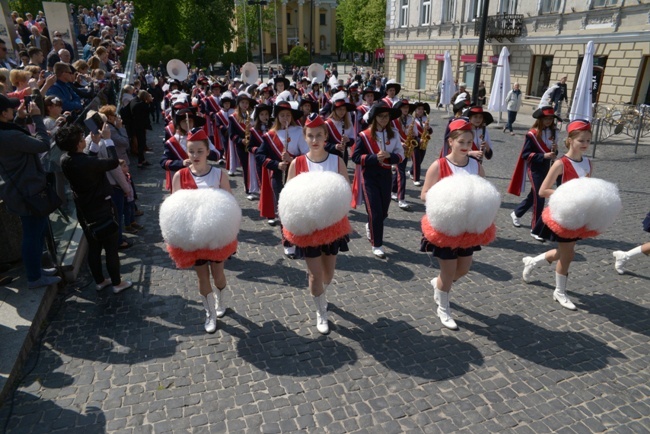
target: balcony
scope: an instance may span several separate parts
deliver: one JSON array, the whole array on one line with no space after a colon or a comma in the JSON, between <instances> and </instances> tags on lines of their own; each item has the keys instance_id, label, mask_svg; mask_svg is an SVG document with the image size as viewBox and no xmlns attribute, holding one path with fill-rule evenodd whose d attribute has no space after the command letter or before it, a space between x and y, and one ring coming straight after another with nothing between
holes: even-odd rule
<instances>
[{"instance_id":1,"label":"balcony","mask_svg":"<svg viewBox=\"0 0 650 434\"><path fill-rule=\"evenodd\" d=\"M492 39L496 39L498 42L502 42L504 38L509 40L510 42L514 42L514 38L521 36L522 32L524 15L519 14L501 14L487 17L486 41L490 43ZM478 37L480 34L481 18L477 16L475 23L474 35Z\"/></svg>"}]
</instances>

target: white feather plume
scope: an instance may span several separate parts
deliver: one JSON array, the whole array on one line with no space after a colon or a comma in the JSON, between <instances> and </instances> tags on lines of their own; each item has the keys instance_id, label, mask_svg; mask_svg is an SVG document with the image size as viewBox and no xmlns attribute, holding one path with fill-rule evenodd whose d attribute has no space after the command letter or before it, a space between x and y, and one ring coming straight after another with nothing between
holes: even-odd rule
<instances>
[{"instance_id":1,"label":"white feather plume","mask_svg":"<svg viewBox=\"0 0 650 434\"><path fill-rule=\"evenodd\" d=\"M430 225L438 231L450 236L457 236L464 233L483 233L494 223L501 201L500 195L494 186L488 181L479 176L460 173L442 179L438 182L426 193L426 212Z\"/></svg>"},{"instance_id":2,"label":"white feather plume","mask_svg":"<svg viewBox=\"0 0 650 434\"><path fill-rule=\"evenodd\" d=\"M352 195L348 182L339 173L326 171L327 172L305 172L294 178L284 186L279 199L278 208L282 224L292 233L296 235L308 235L317 230L323 229L333 225L345 217L349 211Z\"/></svg>"},{"instance_id":3,"label":"white feather plume","mask_svg":"<svg viewBox=\"0 0 650 434\"><path fill-rule=\"evenodd\" d=\"M622 205L617 185L601 179L583 177L568 181L557 188L550 198L549 203L550 212L553 220L566 229L574 230L585 227L601 233L613 223L622 209Z\"/></svg>"},{"instance_id":4,"label":"white feather plume","mask_svg":"<svg viewBox=\"0 0 650 434\"><path fill-rule=\"evenodd\" d=\"M193 251L201 249L217 249L225 246L236 240L239 231L242 215L241 210L234 197L226 191L215 189L184 189L176 192L167 198L160 207L159 220L163 237L169 245L188 251Z\"/></svg>"}]
</instances>

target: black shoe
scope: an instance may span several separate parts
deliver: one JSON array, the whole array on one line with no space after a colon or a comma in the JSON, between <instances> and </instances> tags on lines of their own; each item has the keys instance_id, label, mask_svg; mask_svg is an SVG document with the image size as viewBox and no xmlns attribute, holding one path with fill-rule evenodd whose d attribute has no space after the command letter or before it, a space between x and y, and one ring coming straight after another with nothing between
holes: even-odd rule
<instances>
[{"instance_id":1,"label":"black shoe","mask_svg":"<svg viewBox=\"0 0 650 434\"><path fill-rule=\"evenodd\" d=\"M133 244L127 241L122 241L124 242L120 245L118 247L119 250L125 250L131 247L132 247Z\"/></svg>"}]
</instances>

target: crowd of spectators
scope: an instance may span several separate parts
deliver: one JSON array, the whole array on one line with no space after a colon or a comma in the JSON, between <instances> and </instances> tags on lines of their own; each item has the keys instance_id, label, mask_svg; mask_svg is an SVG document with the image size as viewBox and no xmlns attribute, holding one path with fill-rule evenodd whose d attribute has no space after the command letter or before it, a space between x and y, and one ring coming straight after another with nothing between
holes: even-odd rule
<instances>
[{"instance_id":1,"label":"crowd of spectators","mask_svg":"<svg viewBox=\"0 0 650 434\"><path fill-rule=\"evenodd\" d=\"M121 281L115 270L115 250L131 247L122 237L122 231L137 231L136 215L140 214L135 205L135 190L129 174L128 158L129 136L119 116L117 96L121 86L122 68L119 58L125 47L124 40L133 16L133 3L118 1L89 8L71 9L76 37L72 46L65 41L59 31L49 32L44 12L36 14L15 12L11 14L15 28L9 32L12 40L0 39L0 143L0 198L9 211L20 216L23 226L23 260L27 272L28 286L34 288L55 283L60 279L52 275L56 270L41 268L42 241L47 219L28 205L34 195L45 195L47 190L44 186L52 185L64 210L73 198L80 222L87 238L91 239L92 254L89 260L98 288L112 284L115 293L131 285ZM102 174L106 181L104 190L110 190L110 206L98 205L106 215L113 214L120 228L108 242L97 239L97 232L93 229L100 214L94 215L84 198L83 181L75 186L73 180L84 179L84 174L73 175L61 165L69 155L76 152L76 146L57 146L55 138L60 131L62 137L73 137L83 131L83 153L97 159L115 161L102 165L111 168ZM110 258L109 271L110 279L104 280L97 263L102 247ZM13 57L8 55L8 43L17 48ZM101 119L94 129L88 120ZM78 167L96 167L85 163Z\"/></svg>"}]
</instances>

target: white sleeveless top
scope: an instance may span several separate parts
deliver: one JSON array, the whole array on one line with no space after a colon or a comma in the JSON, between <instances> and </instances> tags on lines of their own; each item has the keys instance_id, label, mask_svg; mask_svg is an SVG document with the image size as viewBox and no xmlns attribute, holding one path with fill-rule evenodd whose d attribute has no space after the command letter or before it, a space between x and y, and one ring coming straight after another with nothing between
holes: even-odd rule
<instances>
[{"instance_id":1,"label":"white sleeveless top","mask_svg":"<svg viewBox=\"0 0 650 434\"><path fill-rule=\"evenodd\" d=\"M451 171L452 171L454 175L460 173L465 173L473 175L479 175L479 164L477 160L473 158L469 158L468 163L464 166L458 166L454 164L448 159L446 159L449 167Z\"/></svg>"},{"instance_id":2,"label":"white sleeveless top","mask_svg":"<svg viewBox=\"0 0 650 434\"><path fill-rule=\"evenodd\" d=\"M196 175L189 170L196 184L198 189L207 188L220 189L221 172L220 168L212 167L212 165L210 171L204 175L200 176Z\"/></svg>"},{"instance_id":3,"label":"white sleeveless top","mask_svg":"<svg viewBox=\"0 0 650 434\"><path fill-rule=\"evenodd\" d=\"M588 158L583 156L582 161L575 161L567 157L577 174L580 178L588 176L591 170L591 166Z\"/></svg>"},{"instance_id":4,"label":"white sleeveless top","mask_svg":"<svg viewBox=\"0 0 650 434\"><path fill-rule=\"evenodd\" d=\"M294 156L304 155L309 151L309 147L303 135L303 131L301 127L297 126L291 126L287 129L290 140L287 146L287 135L284 128L275 131L282 143L285 147L288 153Z\"/></svg>"},{"instance_id":5,"label":"white sleeveless top","mask_svg":"<svg viewBox=\"0 0 650 434\"><path fill-rule=\"evenodd\" d=\"M309 171L312 172L322 172L329 171L338 173L339 164L338 163L339 157L334 154L328 154L327 159L321 162L312 162L306 155L305 157Z\"/></svg>"}]
</instances>

